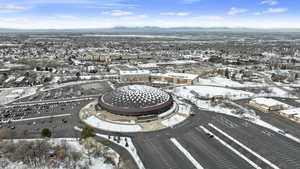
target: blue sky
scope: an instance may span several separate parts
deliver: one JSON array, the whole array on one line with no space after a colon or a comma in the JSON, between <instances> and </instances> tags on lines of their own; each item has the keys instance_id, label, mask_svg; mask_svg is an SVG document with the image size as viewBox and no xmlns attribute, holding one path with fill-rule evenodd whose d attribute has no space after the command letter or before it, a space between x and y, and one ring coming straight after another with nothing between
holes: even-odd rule
<instances>
[{"instance_id":1,"label":"blue sky","mask_svg":"<svg viewBox=\"0 0 300 169\"><path fill-rule=\"evenodd\" d=\"M118 26L149 26L172 27L180 27L184 26L189 27L239 27L262 28L300 28L300 5L299 0L0 0L0 27L5 28L23 28L27 29L42 28L104 28Z\"/></svg>"}]
</instances>

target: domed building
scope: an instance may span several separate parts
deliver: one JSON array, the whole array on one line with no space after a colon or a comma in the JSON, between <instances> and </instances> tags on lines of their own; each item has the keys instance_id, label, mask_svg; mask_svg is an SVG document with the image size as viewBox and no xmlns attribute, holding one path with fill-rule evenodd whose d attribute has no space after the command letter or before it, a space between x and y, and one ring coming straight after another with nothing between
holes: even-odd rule
<instances>
[{"instance_id":1,"label":"domed building","mask_svg":"<svg viewBox=\"0 0 300 169\"><path fill-rule=\"evenodd\" d=\"M173 105L173 100L172 96L168 93L164 91L157 88L152 87L143 85L130 85L128 86L120 87L113 91L105 94L99 97L98 104L101 108L111 113L116 115L127 116L153 116L161 114L169 110Z\"/></svg>"}]
</instances>

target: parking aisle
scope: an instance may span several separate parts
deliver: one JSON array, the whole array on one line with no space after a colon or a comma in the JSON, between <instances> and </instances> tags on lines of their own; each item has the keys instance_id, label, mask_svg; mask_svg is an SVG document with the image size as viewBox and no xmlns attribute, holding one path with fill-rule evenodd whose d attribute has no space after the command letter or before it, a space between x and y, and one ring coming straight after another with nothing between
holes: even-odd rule
<instances>
[{"instance_id":1,"label":"parking aisle","mask_svg":"<svg viewBox=\"0 0 300 169\"><path fill-rule=\"evenodd\" d=\"M200 127L196 127L188 132L181 136L176 138L192 155L204 168L208 168L219 169L223 168L238 169L248 169L253 168L253 167L249 165L249 164L226 147L224 146L214 139L209 137L204 133Z\"/></svg>"}]
</instances>

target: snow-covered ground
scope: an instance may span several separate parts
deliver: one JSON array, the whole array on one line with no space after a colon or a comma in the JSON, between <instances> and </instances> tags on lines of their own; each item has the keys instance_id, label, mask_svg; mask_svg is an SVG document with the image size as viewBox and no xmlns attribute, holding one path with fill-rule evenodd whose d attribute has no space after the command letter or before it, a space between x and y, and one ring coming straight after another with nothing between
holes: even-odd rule
<instances>
[{"instance_id":1,"label":"snow-covered ground","mask_svg":"<svg viewBox=\"0 0 300 169\"><path fill-rule=\"evenodd\" d=\"M26 87L22 88L13 88L2 90L0 90L0 105L3 105L14 101L21 98L30 96L35 94L37 89L36 87Z\"/></svg>"},{"instance_id":2,"label":"snow-covered ground","mask_svg":"<svg viewBox=\"0 0 300 169\"><path fill-rule=\"evenodd\" d=\"M197 107L211 111L219 113L228 115L236 117L241 117L233 112L235 111L235 110L231 108L219 106L220 105L212 106L210 102L211 101L195 100L194 99L194 103L198 106Z\"/></svg>"},{"instance_id":3,"label":"snow-covered ground","mask_svg":"<svg viewBox=\"0 0 300 169\"><path fill-rule=\"evenodd\" d=\"M108 139L110 138L106 135L101 134L97 133L96 136L102 137L107 139L125 148L131 155L135 161L138 166L139 169L145 169L144 165L142 161L138 155L136 148L133 143L132 139L129 137L120 137L120 141L119 142L112 139ZM127 141L127 145L126 147L126 143Z\"/></svg>"},{"instance_id":4,"label":"snow-covered ground","mask_svg":"<svg viewBox=\"0 0 300 169\"><path fill-rule=\"evenodd\" d=\"M111 137L107 135L96 133L96 136L104 138L124 148L128 151L135 161L138 166L139 169L145 169L144 165L139 156L138 155L137 150L133 143L132 139L129 137L120 137L120 140L118 141L113 139L111 135ZM78 131L82 131L82 129L76 126L73 128Z\"/></svg>"},{"instance_id":5,"label":"snow-covered ground","mask_svg":"<svg viewBox=\"0 0 300 169\"><path fill-rule=\"evenodd\" d=\"M182 114L189 115L191 114L191 105L185 104L179 104L178 108L178 112Z\"/></svg>"},{"instance_id":6,"label":"snow-covered ground","mask_svg":"<svg viewBox=\"0 0 300 169\"><path fill-rule=\"evenodd\" d=\"M228 87L235 87L239 88L248 87L256 87L263 86L263 84L262 83L248 82L241 83L236 81L219 76L215 76L217 77L212 77L205 79L200 78L199 81L198 85L209 85L213 86Z\"/></svg>"},{"instance_id":7,"label":"snow-covered ground","mask_svg":"<svg viewBox=\"0 0 300 169\"><path fill-rule=\"evenodd\" d=\"M238 88L257 87L266 87L270 89L270 93L260 93L254 95L256 96L260 96L279 97L293 97L288 92L276 87L272 87L273 85L270 86L268 83L264 82L261 83L257 82L245 82L243 83L222 77L223 76L215 76L217 77L212 77L205 79L199 79L199 83L196 85L203 86L209 86L231 88ZM286 89L291 91L294 90L292 87L300 87L300 80L296 80L295 82L288 84L281 83L279 82L275 82L277 85L282 86ZM266 73L261 73L269 77L270 75Z\"/></svg>"},{"instance_id":8,"label":"snow-covered ground","mask_svg":"<svg viewBox=\"0 0 300 169\"><path fill-rule=\"evenodd\" d=\"M206 86L187 86L183 87L178 87L174 89L175 94L176 93L180 93L181 97L182 95L186 95L189 97L193 96L193 93L190 92L196 92L199 97L203 97L210 98L216 96L223 96L231 99L235 99L248 98L254 95L253 93L240 90L237 90L220 87Z\"/></svg>"},{"instance_id":9,"label":"snow-covered ground","mask_svg":"<svg viewBox=\"0 0 300 169\"><path fill-rule=\"evenodd\" d=\"M78 85L88 83L98 82L102 82L105 80L89 80L85 81L75 81L66 83L58 84L56 83L45 87L40 89L40 91L48 91L63 87L74 85Z\"/></svg>"},{"instance_id":10,"label":"snow-covered ground","mask_svg":"<svg viewBox=\"0 0 300 169\"><path fill-rule=\"evenodd\" d=\"M161 123L166 126L168 127L172 127L177 124L178 124L186 119L186 117L176 114L172 116L172 117L162 121Z\"/></svg>"},{"instance_id":11,"label":"snow-covered ground","mask_svg":"<svg viewBox=\"0 0 300 169\"><path fill-rule=\"evenodd\" d=\"M113 169L116 167L111 164L108 164L104 162L106 160L102 157L98 157L96 158L91 156L90 159L91 164L89 166L89 158L88 154L89 154L88 150L83 146L85 145L80 144L79 139L73 138L57 138L53 139L50 139L46 141L52 146L57 146L65 144L70 147L70 149L74 152L78 152L82 155L78 163L83 166L88 163L89 169ZM70 169L61 166L56 168L51 167L47 166L43 167L34 167L30 166L30 167L25 164L21 162L11 162L6 159L1 159L4 160L0 162L4 163L4 162L8 165L0 169L29 169L27 168L34 169ZM106 147L105 152L109 153L111 157L112 157L115 163L115 164L119 164L120 157L119 154L112 149L108 147ZM17 140L13 140L12 139L13 143L17 144L24 141L32 142L40 140L44 140L42 139L21 139ZM78 169L80 168L76 168L74 169ZM7 140L10 141L12 140Z\"/></svg>"},{"instance_id":12,"label":"snow-covered ground","mask_svg":"<svg viewBox=\"0 0 300 169\"><path fill-rule=\"evenodd\" d=\"M230 108L224 107L222 107L218 105L212 106L210 101L207 101L198 99L190 93L186 93L184 90L180 90L180 92L176 91L175 90L174 94L185 99L189 100L195 104L195 105L201 109L205 109L206 110L215 112L232 116L237 117L239 117L239 115L232 113L236 110Z\"/></svg>"},{"instance_id":13,"label":"snow-covered ground","mask_svg":"<svg viewBox=\"0 0 300 169\"><path fill-rule=\"evenodd\" d=\"M108 131L121 132L138 132L142 130L142 128L138 125L125 125L114 123L108 122L100 119L92 115L93 116L88 117L87 119L83 119L84 122L89 125L95 128Z\"/></svg>"},{"instance_id":14,"label":"snow-covered ground","mask_svg":"<svg viewBox=\"0 0 300 169\"><path fill-rule=\"evenodd\" d=\"M241 118L241 116L237 114L234 113L235 110L231 108L223 107L216 105L217 106L212 106L210 102L211 101L206 101L198 99L192 94L188 88L186 89L185 89L182 87L180 87L181 89L176 88L173 92L174 92L174 94L178 96L186 99L189 100L199 107L199 108L215 112L232 116L239 118ZM270 124L259 119L259 118L252 115L251 116L251 122L252 122L263 127L270 129L276 132L278 132L282 131L282 130ZM284 136L285 136L299 143L300 143L300 139L293 136L289 134L284 134ZM214 91L210 90L211 93L214 93ZM203 88L201 89L206 89L207 88ZM249 112L245 112L243 113L247 113ZM205 87L207 86L202 86ZM198 88L199 89L200 91L200 88Z\"/></svg>"},{"instance_id":15,"label":"snow-covered ground","mask_svg":"<svg viewBox=\"0 0 300 169\"><path fill-rule=\"evenodd\" d=\"M273 96L282 97L289 97L290 96L289 93L283 90L276 87L272 87L271 89L272 93L271 94L275 95Z\"/></svg>"}]
</instances>

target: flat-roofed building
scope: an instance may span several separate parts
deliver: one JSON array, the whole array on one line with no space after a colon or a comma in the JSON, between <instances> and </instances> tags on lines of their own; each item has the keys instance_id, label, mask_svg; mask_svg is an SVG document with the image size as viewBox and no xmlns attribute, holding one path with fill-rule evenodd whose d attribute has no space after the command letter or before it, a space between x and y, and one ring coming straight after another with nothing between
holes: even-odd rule
<instances>
[{"instance_id":1,"label":"flat-roofed building","mask_svg":"<svg viewBox=\"0 0 300 169\"><path fill-rule=\"evenodd\" d=\"M94 61L98 62L109 63L110 59L111 58L107 55L101 55L96 54L92 55L87 55L83 56L83 60L86 61Z\"/></svg>"},{"instance_id":2,"label":"flat-roofed building","mask_svg":"<svg viewBox=\"0 0 300 169\"><path fill-rule=\"evenodd\" d=\"M281 102L274 99L268 98L257 98L250 100L249 105L258 109L264 112L267 112L278 111L290 108L292 106L290 106L286 104Z\"/></svg>"},{"instance_id":3,"label":"flat-roofed building","mask_svg":"<svg viewBox=\"0 0 300 169\"><path fill-rule=\"evenodd\" d=\"M149 82L150 80L150 71L146 70L134 70L130 71L120 71L120 80L124 82Z\"/></svg>"},{"instance_id":4,"label":"flat-roofed building","mask_svg":"<svg viewBox=\"0 0 300 169\"><path fill-rule=\"evenodd\" d=\"M181 84L185 84L192 85L198 82L199 78L199 75L193 74L184 73L180 73L168 72L170 73L161 74L157 74L153 75L153 78L158 81L169 82L167 83Z\"/></svg>"},{"instance_id":5,"label":"flat-roofed building","mask_svg":"<svg viewBox=\"0 0 300 169\"><path fill-rule=\"evenodd\" d=\"M295 115L294 116L294 120L298 122L299 124L300 122L300 113Z\"/></svg>"},{"instance_id":6,"label":"flat-roofed building","mask_svg":"<svg viewBox=\"0 0 300 169\"><path fill-rule=\"evenodd\" d=\"M295 115L300 114L300 108L292 108L294 109L283 110L279 112L280 114L281 115L285 117L293 119Z\"/></svg>"},{"instance_id":7,"label":"flat-roofed building","mask_svg":"<svg viewBox=\"0 0 300 169\"><path fill-rule=\"evenodd\" d=\"M146 70L144 69L149 70L157 70L160 68L156 65L158 64L152 63L147 63L145 64L140 64L137 66L141 69L143 69Z\"/></svg>"}]
</instances>

